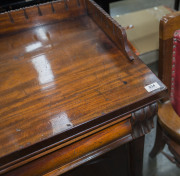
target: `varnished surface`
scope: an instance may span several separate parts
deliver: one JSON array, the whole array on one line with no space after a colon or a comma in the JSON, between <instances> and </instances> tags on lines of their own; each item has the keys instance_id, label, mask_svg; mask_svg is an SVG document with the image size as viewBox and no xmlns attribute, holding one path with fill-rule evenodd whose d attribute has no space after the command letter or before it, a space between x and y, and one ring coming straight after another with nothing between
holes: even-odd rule
<instances>
[{"instance_id":1,"label":"varnished surface","mask_svg":"<svg viewBox=\"0 0 180 176\"><path fill-rule=\"evenodd\" d=\"M69 172L62 175L63 176L85 176L83 175L90 176L123 176L128 175L128 149L127 145L129 144L126 144L122 146L117 148L117 149L111 151L98 158L91 161ZM121 170L120 168L121 165Z\"/></svg>"},{"instance_id":2,"label":"varnished surface","mask_svg":"<svg viewBox=\"0 0 180 176\"><path fill-rule=\"evenodd\" d=\"M141 101L143 99L159 93L160 89L149 94L143 87L156 81L164 88L157 78L152 74L148 68L137 59L131 63L97 27L88 16L81 18L72 20L47 26L37 28L7 37L2 38L0 42L1 62L0 69L1 73L0 77L1 83L0 91L1 97L1 134L0 141L4 144L1 148L1 156L5 155L14 151L55 135L98 117L118 109L122 109L130 103L137 107L151 100ZM139 101L142 103L135 104Z\"/></svg>"},{"instance_id":3,"label":"varnished surface","mask_svg":"<svg viewBox=\"0 0 180 176\"><path fill-rule=\"evenodd\" d=\"M109 37L127 57L131 61L135 59L135 55L132 51L128 45L127 37L125 29L113 19L102 9L92 0L88 0L87 3L86 8L87 6L87 11L89 15L96 23Z\"/></svg>"},{"instance_id":4,"label":"varnished surface","mask_svg":"<svg viewBox=\"0 0 180 176\"><path fill-rule=\"evenodd\" d=\"M56 0L58 1L54 1L51 3L43 3L36 6L36 5L15 10L7 12L0 14L0 36L2 36L5 34L22 31L22 30L26 30L33 27L47 24L57 22L60 20L63 20L71 18L80 16L87 13L87 11L85 7L85 0Z\"/></svg>"},{"instance_id":5,"label":"varnished surface","mask_svg":"<svg viewBox=\"0 0 180 176\"><path fill-rule=\"evenodd\" d=\"M174 34L174 32L180 28L180 22L179 24L180 18L180 12L174 12L170 14L165 15L167 16L162 17L161 21L160 22L160 38L164 40L166 40L172 38Z\"/></svg>"},{"instance_id":6,"label":"varnished surface","mask_svg":"<svg viewBox=\"0 0 180 176\"><path fill-rule=\"evenodd\" d=\"M167 15L162 18L160 22L160 37L159 62L159 74L158 72L159 77L167 87L170 93L171 88L171 84L172 60L173 42L173 36L175 31L179 29L180 29L180 12L174 12L174 13Z\"/></svg>"},{"instance_id":7,"label":"varnished surface","mask_svg":"<svg viewBox=\"0 0 180 176\"><path fill-rule=\"evenodd\" d=\"M43 25L50 24L64 20L72 18L78 17L89 14L96 23L112 40L124 53L132 61L135 57L128 44L126 33L124 28L123 28L114 20L101 8L92 0L58 0L56 1L39 4L37 6L27 7L7 12L0 14L0 37L4 35L8 35L11 33L19 32L31 28Z\"/></svg>"},{"instance_id":8,"label":"varnished surface","mask_svg":"<svg viewBox=\"0 0 180 176\"><path fill-rule=\"evenodd\" d=\"M180 118L176 113L173 108L170 102L167 102L162 105L160 105L158 113L159 119L161 125L168 133L169 134L177 140L179 140L180 142Z\"/></svg>"},{"instance_id":9,"label":"varnished surface","mask_svg":"<svg viewBox=\"0 0 180 176\"><path fill-rule=\"evenodd\" d=\"M1 120L0 127L0 146L0 162L4 164L42 149L49 148L85 133L119 117L129 114L141 107L154 102L163 96L166 88L146 66L136 57L134 61L130 62L127 58L92 20L89 16L83 16L81 17L67 19L63 21L41 26L5 36L1 36L0 45L0 96L0 116ZM149 93L143 88L146 86L157 81L161 88Z\"/></svg>"},{"instance_id":10,"label":"varnished surface","mask_svg":"<svg viewBox=\"0 0 180 176\"><path fill-rule=\"evenodd\" d=\"M89 136L72 144L46 155L26 164L21 167L11 171L4 175L7 176L12 176L16 175L21 176L36 176L40 175L53 176L59 175L70 170L91 160L109 151L118 147L123 144L127 143L127 142L132 140L130 133L131 131L130 120L124 120L113 125L99 132Z\"/></svg>"}]
</instances>

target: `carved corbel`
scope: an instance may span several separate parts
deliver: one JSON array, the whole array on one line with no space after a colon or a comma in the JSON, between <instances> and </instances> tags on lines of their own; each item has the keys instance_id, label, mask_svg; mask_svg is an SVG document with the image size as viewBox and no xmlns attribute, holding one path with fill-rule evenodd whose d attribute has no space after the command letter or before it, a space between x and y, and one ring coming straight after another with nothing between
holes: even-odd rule
<instances>
[{"instance_id":1,"label":"carved corbel","mask_svg":"<svg viewBox=\"0 0 180 176\"><path fill-rule=\"evenodd\" d=\"M154 128L153 118L157 113L158 107L157 103L153 103L155 104L152 104L136 111L133 113L132 114L131 120L132 130L132 135L134 139L135 139L146 134L150 132L152 128Z\"/></svg>"}]
</instances>

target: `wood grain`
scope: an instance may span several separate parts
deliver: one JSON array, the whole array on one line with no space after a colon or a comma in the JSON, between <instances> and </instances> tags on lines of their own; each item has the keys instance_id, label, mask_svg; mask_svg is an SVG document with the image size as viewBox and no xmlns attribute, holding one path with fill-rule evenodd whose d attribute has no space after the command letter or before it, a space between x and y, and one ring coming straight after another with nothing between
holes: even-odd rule
<instances>
[{"instance_id":1,"label":"wood grain","mask_svg":"<svg viewBox=\"0 0 180 176\"><path fill-rule=\"evenodd\" d=\"M130 124L130 120L126 120L124 121L116 124L99 132L92 135L76 142L63 148L58 150L43 157L39 157L38 159L12 171L5 174L4 175L10 176L12 175L25 176L48 175L46 176L53 175L59 175L72 169L92 159L97 157L102 154L111 150L127 142L132 140L132 137L130 136L131 130Z\"/></svg>"},{"instance_id":2,"label":"wood grain","mask_svg":"<svg viewBox=\"0 0 180 176\"><path fill-rule=\"evenodd\" d=\"M155 143L153 148L150 154L151 157L155 157L158 153L162 152L170 161L174 163L179 167L180 167L180 155L179 157L180 151L179 143L180 141L180 119L173 108L170 101L167 101L168 96L165 103L159 106L158 119L156 137ZM174 32L179 29L180 29L180 15L179 11L174 13L170 14L163 17L160 22L160 45L159 66L159 76L160 78L165 84L168 88L170 94L171 91L171 77L172 69L173 47L173 40ZM163 149L166 144L167 144L173 156L170 155L164 152L163 153Z\"/></svg>"},{"instance_id":3,"label":"wood grain","mask_svg":"<svg viewBox=\"0 0 180 176\"><path fill-rule=\"evenodd\" d=\"M88 0L87 3L87 9L88 13L96 23L110 38L124 53L131 61L135 59L136 57L134 53L132 51L128 44L127 37L126 33L124 28L118 24L115 20L110 17L109 16L106 12L95 3L91 0Z\"/></svg>"},{"instance_id":4,"label":"wood grain","mask_svg":"<svg viewBox=\"0 0 180 176\"><path fill-rule=\"evenodd\" d=\"M171 39L173 36L175 31L179 29L180 27L180 22L179 24L180 16L180 12L174 12L170 14L165 15L167 16L162 17L162 19L160 21L160 39L164 40Z\"/></svg>"},{"instance_id":5,"label":"wood grain","mask_svg":"<svg viewBox=\"0 0 180 176\"><path fill-rule=\"evenodd\" d=\"M53 1L52 3L48 3L40 4L36 6L26 7L24 8L11 11L0 14L0 36L7 34L25 30L38 26L49 24L60 21L61 20L65 20L71 18L77 17L86 14L85 1L83 0L62 0L60 1Z\"/></svg>"},{"instance_id":6,"label":"wood grain","mask_svg":"<svg viewBox=\"0 0 180 176\"><path fill-rule=\"evenodd\" d=\"M165 131L175 139L175 140L180 142L180 119L179 117L174 110L170 102L167 102L162 105L160 105L158 113L159 119L159 121L163 129L165 129Z\"/></svg>"},{"instance_id":7,"label":"wood grain","mask_svg":"<svg viewBox=\"0 0 180 176\"><path fill-rule=\"evenodd\" d=\"M167 87L170 94L171 86L171 81L172 63L172 58L173 42L173 38L174 32L178 29L180 29L180 12L176 12L172 13L163 17L160 22L160 34L159 53L159 71L158 76Z\"/></svg>"},{"instance_id":8,"label":"wood grain","mask_svg":"<svg viewBox=\"0 0 180 176\"><path fill-rule=\"evenodd\" d=\"M1 133L5 134L0 137L0 142L5 144L1 149L1 157L8 154L49 138L64 132L66 133L66 138L73 135L67 131L73 131L74 135L80 132L78 126L83 124L85 130L106 121L111 117L115 117L129 113L140 107L152 102L161 97L163 92L159 90L149 93L143 88L147 85L156 82L161 86L161 90L165 90L164 86L144 64L138 58L130 64L123 54L107 37L94 23L88 16L71 20L40 27L10 36L2 37L0 43L0 50L1 54L0 65L1 76L0 74L1 85L0 89L1 99L0 103L1 107L0 113L2 118L1 123ZM50 145L51 141L46 144ZM58 127L56 123L60 124Z\"/></svg>"},{"instance_id":9,"label":"wood grain","mask_svg":"<svg viewBox=\"0 0 180 176\"><path fill-rule=\"evenodd\" d=\"M132 114L131 122L132 126L132 135L134 139L138 138L142 136L143 136L151 131L154 127L153 119L157 113L158 108L157 103L154 103L154 104L147 106L133 113Z\"/></svg>"},{"instance_id":10,"label":"wood grain","mask_svg":"<svg viewBox=\"0 0 180 176\"><path fill-rule=\"evenodd\" d=\"M82 1L71 0L67 1L53 2L58 4L54 6L56 14L53 11L50 3L30 8L23 10L0 14L1 23L0 28L2 32L0 43L0 108L0 116L1 120L0 127L0 145L0 167L1 171L8 171L17 167L61 149L75 142L106 128L118 120L118 122L129 119L132 113L140 109L150 105L163 97L166 93L166 88L152 72L141 62L137 56L132 53L135 58L133 61L128 60L127 54L117 44L112 38L110 31L103 31L101 27L86 12L87 4ZM148 93L144 87L155 82L159 84L160 88ZM110 25L113 22L108 15L103 13L96 4L94 7L98 9ZM127 40L118 38L119 42L123 42ZM61 11L61 5L67 12ZM127 129L131 129L130 123ZM21 12L24 16L18 15ZM27 20L31 20L28 22L23 22ZM50 7L51 11L47 12ZM118 28L119 32L123 31ZM6 21L10 18L10 22Z\"/></svg>"}]
</instances>

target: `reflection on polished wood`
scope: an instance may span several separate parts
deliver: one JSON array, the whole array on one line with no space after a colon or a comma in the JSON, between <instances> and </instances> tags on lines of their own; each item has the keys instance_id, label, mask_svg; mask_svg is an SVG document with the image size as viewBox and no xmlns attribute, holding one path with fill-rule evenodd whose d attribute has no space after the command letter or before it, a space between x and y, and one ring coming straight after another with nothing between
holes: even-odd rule
<instances>
[{"instance_id":1,"label":"reflection on polished wood","mask_svg":"<svg viewBox=\"0 0 180 176\"><path fill-rule=\"evenodd\" d=\"M58 175L63 173L74 168L75 167L88 161L91 160L96 157L115 148L119 145L121 145L132 139L132 138L129 134L131 130L130 126L130 122L129 120L125 120L125 121L115 124L115 125L108 128L92 135L71 145L67 145L67 146L52 153L44 156L43 158L39 158L33 162L29 163L28 165L15 170L15 171L10 172L11 175L28 175L30 176L36 173L36 175L40 175L43 173L48 173L45 175ZM51 172L51 168L58 168L52 171ZM96 150L97 151L91 153L95 148ZM124 139L123 136L128 136ZM68 161L73 161L71 162L66 162Z\"/></svg>"},{"instance_id":2,"label":"reflection on polished wood","mask_svg":"<svg viewBox=\"0 0 180 176\"><path fill-rule=\"evenodd\" d=\"M1 36L0 45L0 108L0 116L1 120L0 127L0 150L0 173L10 172L6 174L12 175L15 173L19 175L40 175L51 171L59 174L69 170L83 163L86 159L79 159L94 152L99 154L93 156L98 156L113 148L113 142L121 141L114 146L119 146L126 142L131 141L135 133L132 129L134 125L142 130L142 126L149 127L148 120L145 124L146 118L152 118L155 113L154 108L148 117L142 112L140 120L135 120L135 124L131 124L131 114L141 108L146 107L143 112L159 99L166 93L166 88L150 70L132 52L128 47L126 36L123 29L116 24L113 20L91 1L79 1L71 0L66 2L66 1L55 2L57 5L47 4L18 11L10 13L11 17L6 13L0 15L0 31ZM157 81L161 88L149 93L144 87ZM93 8L107 20L100 22L92 15L91 11ZM141 137L150 130L140 132L136 137ZM105 22L107 29L102 31ZM38 14L40 8L42 15ZM38 18L34 17L35 11ZM115 26L115 33L112 32ZM87 9L92 6L91 10ZM57 167L61 168L60 172ZM63 8L63 12L59 11Z\"/></svg>"}]
</instances>

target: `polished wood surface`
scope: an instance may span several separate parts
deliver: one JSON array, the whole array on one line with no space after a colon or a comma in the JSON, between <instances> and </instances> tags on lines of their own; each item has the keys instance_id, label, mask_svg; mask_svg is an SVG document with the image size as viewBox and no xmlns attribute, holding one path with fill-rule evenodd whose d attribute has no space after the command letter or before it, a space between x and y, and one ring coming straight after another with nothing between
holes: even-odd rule
<instances>
[{"instance_id":1,"label":"polished wood surface","mask_svg":"<svg viewBox=\"0 0 180 176\"><path fill-rule=\"evenodd\" d=\"M161 21L160 22L160 39L165 40L171 39L173 36L175 31L179 29L180 27L179 21L180 19L180 12L174 12L170 14L165 15L167 16L162 17Z\"/></svg>"},{"instance_id":2,"label":"polished wood surface","mask_svg":"<svg viewBox=\"0 0 180 176\"><path fill-rule=\"evenodd\" d=\"M11 11L0 14L0 35L2 35L16 32L29 29L33 27L34 27L42 25L49 24L70 18L72 18L80 16L87 14L87 10L85 8L85 1L83 0L66 0L62 1L54 1L51 3L40 4L36 6L29 7L23 8L16 10Z\"/></svg>"},{"instance_id":3,"label":"polished wood surface","mask_svg":"<svg viewBox=\"0 0 180 176\"><path fill-rule=\"evenodd\" d=\"M65 144L68 146L55 151L55 152L48 154L43 157L38 156L38 159L23 166L15 170L8 173L7 175L9 176L13 175L24 176L32 176L44 175L48 176L59 175L74 168L103 154L127 142L132 140L132 138L130 134L131 130L130 124L130 120L124 120L126 121L119 122L99 132L89 136L72 144L73 145L69 145Z\"/></svg>"},{"instance_id":4,"label":"polished wood surface","mask_svg":"<svg viewBox=\"0 0 180 176\"><path fill-rule=\"evenodd\" d=\"M135 55L130 48L128 44L126 32L124 28L112 18L102 9L95 3L91 0L90 0L88 1L87 2L87 10L89 15L95 22L109 37L118 47L131 61L135 59L136 57Z\"/></svg>"},{"instance_id":5,"label":"polished wood surface","mask_svg":"<svg viewBox=\"0 0 180 176\"><path fill-rule=\"evenodd\" d=\"M161 123L162 128L164 128L168 133L169 134L178 141L179 140L180 142L180 119L179 117L174 110L171 103L169 102L167 102L165 103L161 105L160 105L158 113L159 119L160 125Z\"/></svg>"},{"instance_id":6,"label":"polished wood surface","mask_svg":"<svg viewBox=\"0 0 180 176\"><path fill-rule=\"evenodd\" d=\"M120 147L104 154L102 156L92 160L83 165L76 168L62 175L63 176L93 176L91 175L96 176L124 176L128 175L128 144L125 144Z\"/></svg>"},{"instance_id":7,"label":"polished wood surface","mask_svg":"<svg viewBox=\"0 0 180 176\"><path fill-rule=\"evenodd\" d=\"M171 88L171 84L172 60L173 36L175 31L179 29L180 29L180 12L175 12L173 13L172 13L163 17L160 21L160 31L159 36L160 34L159 53L159 71L158 75L159 77L167 87L170 93Z\"/></svg>"},{"instance_id":8,"label":"polished wood surface","mask_svg":"<svg viewBox=\"0 0 180 176\"><path fill-rule=\"evenodd\" d=\"M0 44L1 60L1 73L0 77L1 81L1 118L1 132L0 141L6 145L1 146L1 157L8 154L61 133L68 130L75 134L73 129L86 122L93 120L97 121L97 117L105 116L102 121L109 120L108 113L116 111L116 115L121 115L127 112L126 106L131 102L132 109L129 108L129 113L139 107L149 102L149 98L158 97L159 89L149 94L143 87L154 82L158 82L162 89L165 89L162 84L154 75L138 58L132 62L128 62L126 58L88 16L76 19L70 20L36 28L9 36L1 38ZM83 124L86 126L85 131L92 126L88 124Z\"/></svg>"},{"instance_id":9,"label":"polished wood surface","mask_svg":"<svg viewBox=\"0 0 180 176\"><path fill-rule=\"evenodd\" d=\"M27 175L26 172L37 174L44 174L57 167L61 168L58 174L71 169L72 162L75 162L74 168L88 158L77 161L76 159L86 154L93 152L101 154L106 150L106 144L110 145L109 149L113 148L114 143L117 139L113 130L118 129L120 133L117 133L120 143L116 144L116 147L124 143L140 137L149 132L152 127L152 119L156 112L156 106L155 102L166 94L166 88L159 80L139 59L130 49L128 45L125 30L119 26L100 8L92 0L80 1L71 0L69 1L60 1L53 12L54 4L47 4L22 10L0 14L0 27L1 31L0 50L0 93L1 97L0 102L0 115L1 119L0 128L0 151L0 172L4 173L8 171L10 175L15 173ZM104 143L100 143L96 145L97 138L92 137L88 146L84 145L88 136L93 134L102 136ZM144 87L155 82L159 84L160 88L148 93ZM77 143L78 149L77 155L73 155L73 148ZM36 10L38 17L29 15L29 10L33 14ZM60 13L62 7L66 12ZM63 151L65 151L64 160L62 156ZM133 119L130 118L132 113L134 114ZM102 149L98 153L98 146ZM46 158L53 158L47 162ZM94 17L93 11L97 12ZM119 124L116 129L116 123L121 123ZM110 128L105 131L100 133L107 128ZM109 132L110 138L108 136L107 131Z\"/></svg>"}]
</instances>

